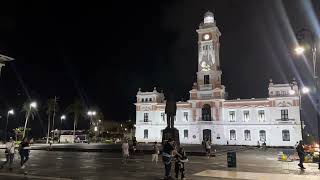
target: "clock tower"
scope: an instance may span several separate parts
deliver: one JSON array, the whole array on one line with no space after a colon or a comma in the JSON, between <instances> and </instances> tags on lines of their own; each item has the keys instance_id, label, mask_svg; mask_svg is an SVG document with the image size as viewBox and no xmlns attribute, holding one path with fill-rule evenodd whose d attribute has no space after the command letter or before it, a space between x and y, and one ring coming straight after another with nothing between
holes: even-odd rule
<instances>
[{"instance_id":1,"label":"clock tower","mask_svg":"<svg viewBox=\"0 0 320 180\"><path fill-rule=\"evenodd\" d=\"M209 11L204 14L203 22L199 25L199 29L196 30L198 34L198 67L196 89L199 91L203 91L203 93L209 93L210 90L211 96L207 95L208 98L224 98L224 87L221 83L221 75L222 73L220 69L219 49L220 47L219 38L221 34L217 26L212 12Z\"/></svg>"}]
</instances>

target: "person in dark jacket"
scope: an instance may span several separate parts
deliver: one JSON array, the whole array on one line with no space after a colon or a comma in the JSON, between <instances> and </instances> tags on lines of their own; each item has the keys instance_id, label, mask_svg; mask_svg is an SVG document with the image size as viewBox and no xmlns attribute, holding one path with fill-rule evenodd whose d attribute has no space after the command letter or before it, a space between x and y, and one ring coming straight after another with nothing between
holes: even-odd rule
<instances>
[{"instance_id":1,"label":"person in dark jacket","mask_svg":"<svg viewBox=\"0 0 320 180\"><path fill-rule=\"evenodd\" d=\"M301 169L305 169L304 165L303 167L304 158L305 154L303 146L303 142L301 141L300 141L296 148L299 158L300 163L298 165Z\"/></svg>"},{"instance_id":2,"label":"person in dark jacket","mask_svg":"<svg viewBox=\"0 0 320 180\"><path fill-rule=\"evenodd\" d=\"M25 168L25 164L29 159L30 147L28 139L25 136L19 146L19 152L21 159L20 166L21 164L21 169L24 169Z\"/></svg>"},{"instance_id":3,"label":"person in dark jacket","mask_svg":"<svg viewBox=\"0 0 320 180\"><path fill-rule=\"evenodd\" d=\"M184 164L187 160L188 162L187 156L183 147L180 147L178 151L178 152L180 155L181 156L177 155L175 157L175 178L178 179L179 175L180 172L181 174L181 179L184 180L185 178L185 166Z\"/></svg>"}]
</instances>

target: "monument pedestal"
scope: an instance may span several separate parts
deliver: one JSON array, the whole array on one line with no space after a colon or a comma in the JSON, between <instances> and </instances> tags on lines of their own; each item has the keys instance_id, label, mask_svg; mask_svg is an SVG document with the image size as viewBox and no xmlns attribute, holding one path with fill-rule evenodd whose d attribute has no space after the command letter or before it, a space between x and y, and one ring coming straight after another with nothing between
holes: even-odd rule
<instances>
[{"instance_id":1,"label":"monument pedestal","mask_svg":"<svg viewBox=\"0 0 320 180\"><path fill-rule=\"evenodd\" d=\"M167 128L169 127L165 128L163 131L162 138L162 144L164 145L169 138L171 138L176 142L174 143L178 146L180 146L179 132L178 129L174 128Z\"/></svg>"}]
</instances>

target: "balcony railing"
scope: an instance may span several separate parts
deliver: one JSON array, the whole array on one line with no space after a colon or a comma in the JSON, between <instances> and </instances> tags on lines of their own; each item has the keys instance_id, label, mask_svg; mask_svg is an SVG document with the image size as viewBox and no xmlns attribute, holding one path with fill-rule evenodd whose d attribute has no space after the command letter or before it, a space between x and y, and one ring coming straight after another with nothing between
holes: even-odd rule
<instances>
[{"instance_id":1,"label":"balcony railing","mask_svg":"<svg viewBox=\"0 0 320 180\"><path fill-rule=\"evenodd\" d=\"M198 86L200 87L200 90L212 90L212 84L206 84Z\"/></svg>"}]
</instances>

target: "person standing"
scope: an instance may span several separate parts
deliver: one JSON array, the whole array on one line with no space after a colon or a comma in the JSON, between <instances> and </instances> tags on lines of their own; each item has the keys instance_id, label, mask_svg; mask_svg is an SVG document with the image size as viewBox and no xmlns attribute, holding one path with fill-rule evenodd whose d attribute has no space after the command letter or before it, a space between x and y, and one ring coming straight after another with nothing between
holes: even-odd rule
<instances>
[{"instance_id":1,"label":"person standing","mask_svg":"<svg viewBox=\"0 0 320 180\"><path fill-rule=\"evenodd\" d=\"M154 142L153 148L152 161L153 163L155 160L156 165L158 161L159 150L159 147L157 146L157 142Z\"/></svg>"},{"instance_id":2,"label":"person standing","mask_svg":"<svg viewBox=\"0 0 320 180\"><path fill-rule=\"evenodd\" d=\"M26 166L25 165L28 160L29 160L30 146L28 139L25 136L19 146L19 152L21 159L20 163L21 167L21 169L25 169Z\"/></svg>"},{"instance_id":3,"label":"person standing","mask_svg":"<svg viewBox=\"0 0 320 180\"><path fill-rule=\"evenodd\" d=\"M298 165L301 169L305 169L304 165L303 167L304 158L305 154L303 146L303 142L301 141L299 141L299 143L296 148L299 158L299 162L300 161Z\"/></svg>"},{"instance_id":4,"label":"person standing","mask_svg":"<svg viewBox=\"0 0 320 180\"><path fill-rule=\"evenodd\" d=\"M127 138L123 143L122 145L123 159L123 163L126 164L127 164L127 163L129 156L129 146Z\"/></svg>"},{"instance_id":5,"label":"person standing","mask_svg":"<svg viewBox=\"0 0 320 180\"><path fill-rule=\"evenodd\" d=\"M180 172L181 174L181 179L184 180L185 178L185 167L184 163L188 161L188 159L185 152L184 148L180 147L178 152L181 156L176 155L175 158L176 159L175 164L175 178L178 179L179 175Z\"/></svg>"},{"instance_id":6,"label":"person standing","mask_svg":"<svg viewBox=\"0 0 320 180\"><path fill-rule=\"evenodd\" d=\"M133 153L137 152L136 151L137 145L136 137L133 137L132 143Z\"/></svg>"},{"instance_id":7,"label":"person standing","mask_svg":"<svg viewBox=\"0 0 320 180\"><path fill-rule=\"evenodd\" d=\"M165 175L164 180L172 179L171 178L171 172L172 164L172 160L175 155L178 155L180 157L182 156L177 152L175 148L173 139L171 138L169 138L167 142L165 144L163 148L162 157L163 162L165 167Z\"/></svg>"},{"instance_id":8,"label":"person standing","mask_svg":"<svg viewBox=\"0 0 320 180\"><path fill-rule=\"evenodd\" d=\"M205 143L206 153L207 153L207 157L210 158L211 154L211 141L210 143L209 139L206 139Z\"/></svg>"},{"instance_id":9,"label":"person standing","mask_svg":"<svg viewBox=\"0 0 320 180\"><path fill-rule=\"evenodd\" d=\"M9 170L12 171L12 165L14 158L15 148L15 144L12 137L10 137L9 141L5 143L6 148L5 152L6 158L6 160L0 167L1 170L9 161Z\"/></svg>"}]
</instances>

